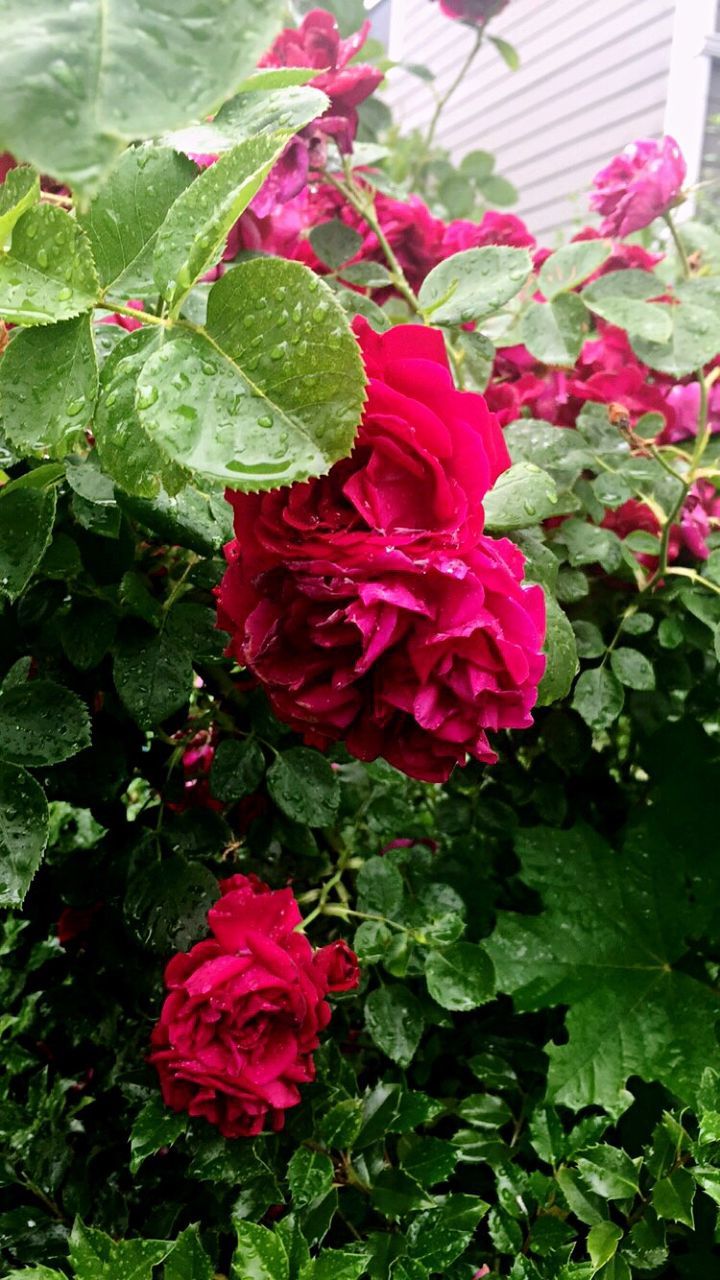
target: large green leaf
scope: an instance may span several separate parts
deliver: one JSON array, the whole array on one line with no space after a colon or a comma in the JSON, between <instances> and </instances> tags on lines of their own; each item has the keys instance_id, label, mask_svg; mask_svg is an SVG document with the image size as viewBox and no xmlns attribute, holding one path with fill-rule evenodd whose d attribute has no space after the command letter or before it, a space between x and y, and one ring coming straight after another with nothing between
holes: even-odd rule
<instances>
[{"instance_id":1,"label":"large green leaf","mask_svg":"<svg viewBox=\"0 0 720 1280\"><path fill-rule=\"evenodd\" d=\"M201 1243L198 1225L189 1226L179 1235L165 1264L163 1280L213 1280L215 1271Z\"/></svg>"},{"instance_id":2,"label":"large green leaf","mask_svg":"<svg viewBox=\"0 0 720 1280\"><path fill-rule=\"evenodd\" d=\"M485 950L477 944L460 941L442 951L432 949L428 954L425 966L425 974L429 993L441 1007L452 1010L467 1012L485 1003L492 998L494 991L494 973L492 964Z\"/></svg>"},{"instance_id":3,"label":"large green leaf","mask_svg":"<svg viewBox=\"0 0 720 1280\"><path fill-rule=\"evenodd\" d=\"M531 301L522 321L522 338L529 351L539 360L548 365L573 366L578 357L584 341L590 330L590 319L588 311L580 297L572 293L560 293L558 297L548 302Z\"/></svg>"},{"instance_id":4,"label":"large green leaf","mask_svg":"<svg viewBox=\"0 0 720 1280\"><path fill-rule=\"evenodd\" d=\"M54 487L40 488L21 488L11 488L0 495L0 595L5 594L12 600L21 594L40 563L51 539L56 509L56 493Z\"/></svg>"},{"instance_id":5,"label":"large green leaf","mask_svg":"<svg viewBox=\"0 0 720 1280\"><path fill-rule=\"evenodd\" d=\"M0 363L0 426L9 443L21 453L62 457L84 439L85 429L92 417L98 384L97 365L89 314L53 325L20 331L9 345Z\"/></svg>"},{"instance_id":6,"label":"large green leaf","mask_svg":"<svg viewBox=\"0 0 720 1280\"><path fill-rule=\"evenodd\" d=\"M159 147L149 144L129 149L121 155L87 210L79 219L91 245L101 286L120 300L154 291L153 258L158 232L170 208L197 174L197 168L191 160L168 147Z\"/></svg>"},{"instance_id":7,"label":"large green leaf","mask_svg":"<svg viewBox=\"0 0 720 1280\"><path fill-rule=\"evenodd\" d=\"M259 189L274 163L279 157L291 133L286 131L264 137L252 138L240 143L203 172L176 200L159 229L154 257L154 280L173 311L177 310L197 279L218 260L229 231Z\"/></svg>"},{"instance_id":8,"label":"large green leaf","mask_svg":"<svg viewBox=\"0 0 720 1280\"><path fill-rule=\"evenodd\" d=\"M326 472L332 463L350 451L364 400L364 375L359 350L346 318L329 289L308 269L294 262L258 258L238 266L221 278L211 289L206 332L174 330L143 367L138 386L137 408L144 431L170 459L209 479L248 490L269 489Z\"/></svg>"},{"instance_id":9,"label":"large green leaf","mask_svg":"<svg viewBox=\"0 0 720 1280\"><path fill-rule=\"evenodd\" d=\"M302 128L314 118L323 114L329 104L327 96L315 88L290 86L266 91L248 91L239 93L222 107L212 122L194 125L167 135L164 140L172 146L188 153L223 153L243 141L265 135L287 131L291 133Z\"/></svg>"},{"instance_id":10,"label":"large green leaf","mask_svg":"<svg viewBox=\"0 0 720 1280\"><path fill-rule=\"evenodd\" d=\"M551 301L562 292L573 289L599 268L609 255L611 248L610 242L601 240L577 241L564 246L552 253L541 266L538 278L539 287L546 298Z\"/></svg>"},{"instance_id":11,"label":"large green leaf","mask_svg":"<svg viewBox=\"0 0 720 1280\"><path fill-rule=\"evenodd\" d=\"M171 1242L152 1240L115 1240L98 1229L85 1226L77 1219L70 1236L70 1259L77 1280L98 1280L102 1277L115 1280L151 1280L153 1267L160 1263L169 1253L173 1246Z\"/></svg>"},{"instance_id":12,"label":"large green leaf","mask_svg":"<svg viewBox=\"0 0 720 1280\"><path fill-rule=\"evenodd\" d=\"M289 1280L289 1266L286 1250L280 1237L261 1225L239 1220L236 1224L238 1241L231 1265L231 1280Z\"/></svg>"},{"instance_id":13,"label":"large green leaf","mask_svg":"<svg viewBox=\"0 0 720 1280\"><path fill-rule=\"evenodd\" d=\"M398 984L378 988L370 993L365 1003L365 1017L368 1030L373 1040L386 1055L401 1066L408 1066L418 1046L424 1026L422 1007L410 990Z\"/></svg>"},{"instance_id":14,"label":"large green leaf","mask_svg":"<svg viewBox=\"0 0 720 1280\"><path fill-rule=\"evenodd\" d=\"M33 876L40 863L48 839L48 810L45 795L41 787L25 769L0 761L0 904L4 907L16 907L21 905Z\"/></svg>"},{"instance_id":15,"label":"large green leaf","mask_svg":"<svg viewBox=\"0 0 720 1280\"><path fill-rule=\"evenodd\" d=\"M188 1125L187 1114L175 1112L165 1105L158 1094L150 1098L142 1108L134 1121L130 1135L130 1172L135 1175L146 1159L162 1148L171 1146L186 1132Z\"/></svg>"},{"instance_id":16,"label":"large green leaf","mask_svg":"<svg viewBox=\"0 0 720 1280\"><path fill-rule=\"evenodd\" d=\"M549 705L565 697L568 692L577 671L578 662L577 645L574 631L566 615L560 608L552 594L546 590L546 633L544 647L546 658L546 668L538 690L538 705L542 706Z\"/></svg>"},{"instance_id":17,"label":"large green leaf","mask_svg":"<svg viewBox=\"0 0 720 1280\"><path fill-rule=\"evenodd\" d=\"M90 191L126 143L151 137L208 115L238 86L281 25L283 5L277 0L219 0L203 7L192 0L82 0L62 5L53 0L7 0L3 12L3 40L0 49L0 146L75 187Z\"/></svg>"},{"instance_id":18,"label":"large green leaf","mask_svg":"<svg viewBox=\"0 0 720 1280\"><path fill-rule=\"evenodd\" d=\"M65 211L47 204L32 206L17 222L13 230L10 248L0 253L0 315L4 320L21 325L47 324L74 317L92 306L98 295L98 283L90 247L84 233L75 220Z\"/></svg>"},{"instance_id":19,"label":"large green leaf","mask_svg":"<svg viewBox=\"0 0 720 1280\"><path fill-rule=\"evenodd\" d=\"M555 513L558 501L557 489L554 480L544 471L530 462L517 462L499 476L493 487L485 496L483 502L488 530L495 532L504 532L537 524Z\"/></svg>"},{"instance_id":20,"label":"large green leaf","mask_svg":"<svg viewBox=\"0 0 720 1280\"><path fill-rule=\"evenodd\" d=\"M567 1044L547 1046L550 1058L549 1095L554 1101L576 1108L596 1104L617 1117L632 1101L625 1084L632 1074L661 1083L687 1103L695 1099L703 1068L717 1057L715 1024L720 1014L720 995L684 971L681 963L696 922L684 867L674 845L634 838L632 848L618 854L589 828L576 827L568 831L540 828L525 832L517 842L524 880L541 895L545 910L539 915L501 914L495 932L485 944L496 966L499 990L512 995L517 1009L523 1011L561 1004L570 1006L566 1021L569 1038Z\"/></svg>"},{"instance_id":21,"label":"large green leaf","mask_svg":"<svg viewBox=\"0 0 720 1280\"><path fill-rule=\"evenodd\" d=\"M509 247L487 246L463 251L448 258L429 273L422 285L419 294L419 302L424 312L433 324L444 325L462 324L480 319L498 309L520 290L528 278L532 266L528 250Z\"/></svg>"},{"instance_id":22,"label":"large green leaf","mask_svg":"<svg viewBox=\"0 0 720 1280\"><path fill-rule=\"evenodd\" d=\"M117 689L126 707L141 728L149 729L165 720L187 702L192 691L192 662L186 648L174 638L167 628L157 634L149 632L129 635L119 644L114 663L114 678Z\"/></svg>"}]
</instances>

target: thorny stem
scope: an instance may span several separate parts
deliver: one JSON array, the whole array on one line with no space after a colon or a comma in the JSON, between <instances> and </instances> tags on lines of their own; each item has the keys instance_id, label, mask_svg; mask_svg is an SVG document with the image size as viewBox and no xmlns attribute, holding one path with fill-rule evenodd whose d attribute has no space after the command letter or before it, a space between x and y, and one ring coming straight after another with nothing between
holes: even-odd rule
<instances>
[{"instance_id":1,"label":"thorny stem","mask_svg":"<svg viewBox=\"0 0 720 1280\"><path fill-rule=\"evenodd\" d=\"M381 227L375 211L373 199L358 188L354 181L348 165L346 163L345 182L324 170L324 176L328 183L337 189L354 209L363 219L374 234L387 261L393 283L415 314L420 314L420 309L417 298L408 281L401 265Z\"/></svg>"}]
</instances>

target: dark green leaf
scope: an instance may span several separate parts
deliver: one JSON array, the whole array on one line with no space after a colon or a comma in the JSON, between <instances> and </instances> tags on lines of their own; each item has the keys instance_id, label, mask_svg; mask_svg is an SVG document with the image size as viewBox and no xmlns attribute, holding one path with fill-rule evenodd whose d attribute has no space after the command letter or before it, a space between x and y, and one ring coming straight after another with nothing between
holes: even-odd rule
<instances>
[{"instance_id":1,"label":"dark green leaf","mask_svg":"<svg viewBox=\"0 0 720 1280\"><path fill-rule=\"evenodd\" d=\"M214 1269L202 1246L197 1225L188 1227L179 1235L165 1264L163 1280L213 1280L215 1273Z\"/></svg>"},{"instance_id":2,"label":"dark green leaf","mask_svg":"<svg viewBox=\"0 0 720 1280\"><path fill-rule=\"evenodd\" d=\"M604 1145L598 1145L587 1149L585 1154L577 1159L578 1169L587 1186L596 1194L610 1200L631 1198L639 1192L639 1171L642 1161L632 1159L620 1149Z\"/></svg>"},{"instance_id":3,"label":"dark green leaf","mask_svg":"<svg viewBox=\"0 0 720 1280\"><path fill-rule=\"evenodd\" d=\"M576 682L572 705L592 729L599 731L606 729L615 722L624 705L624 694L622 686L613 672L604 667L597 667L583 672Z\"/></svg>"},{"instance_id":4,"label":"dark green leaf","mask_svg":"<svg viewBox=\"0 0 720 1280\"><path fill-rule=\"evenodd\" d=\"M168 1108L158 1096L150 1099L137 1115L130 1134L130 1173L135 1174L147 1158L163 1147L171 1147L187 1130L189 1117L184 1113L177 1113Z\"/></svg>"},{"instance_id":5,"label":"dark green leaf","mask_svg":"<svg viewBox=\"0 0 720 1280\"><path fill-rule=\"evenodd\" d=\"M85 1226L77 1219L70 1235L70 1259L77 1280L95 1280L107 1276L119 1280L151 1280L153 1267L159 1264L169 1253L172 1248L172 1242L153 1240L115 1240L98 1229Z\"/></svg>"},{"instance_id":6,"label":"dark green leaf","mask_svg":"<svg viewBox=\"0 0 720 1280\"><path fill-rule=\"evenodd\" d=\"M362 237L351 227L339 220L335 219L320 224L312 229L309 236L310 243L318 258L332 269L340 267L356 254L362 245Z\"/></svg>"},{"instance_id":7,"label":"dark green leaf","mask_svg":"<svg viewBox=\"0 0 720 1280\"><path fill-rule=\"evenodd\" d=\"M360 869L357 876L358 910L367 914L384 916L390 919L396 918L401 912L404 891L402 877L399 870L393 864L382 857L377 856L367 860Z\"/></svg>"},{"instance_id":8,"label":"dark green leaf","mask_svg":"<svg viewBox=\"0 0 720 1280\"><path fill-rule=\"evenodd\" d=\"M231 1263L231 1280L289 1280L289 1267L287 1254L281 1239L271 1231L260 1225L244 1221L240 1221L235 1223L237 1234L237 1246Z\"/></svg>"},{"instance_id":9,"label":"dark green leaf","mask_svg":"<svg viewBox=\"0 0 720 1280\"><path fill-rule=\"evenodd\" d=\"M495 977L492 963L483 948L468 942L459 942L442 951L433 950L429 952L425 965L425 974L430 994L442 1008L467 1012L485 1003L492 998L495 988Z\"/></svg>"},{"instance_id":10,"label":"dark green leaf","mask_svg":"<svg viewBox=\"0 0 720 1280\"><path fill-rule=\"evenodd\" d=\"M416 1211L431 1207L433 1203L419 1183L405 1171L397 1169L385 1169L376 1175L373 1181L372 1200L377 1210L390 1220L396 1220Z\"/></svg>"},{"instance_id":11,"label":"dark green leaf","mask_svg":"<svg viewBox=\"0 0 720 1280\"><path fill-rule=\"evenodd\" d=\"M304 747L294 747L277 756L267 773L267 787L272 798L282 811L293 820L312 826L327 826L333 822L339 802L339 781L327 759L318 752Z\"/></svg>"},{"instance_id":12,"label":"dark green leaf","mask_svg":"<svg viewBox=\"0 0 720 1280\"><path fill-rule=\"evenodd\" d=\"M333 1182L333 1165L328 1156L305 1147L300 1147L293 1155L288 1166L288 1182L295 1206L302 1207L323 1196L330 1190Z\"/></svg>"},{"instance_id":13,"label":"dark green leaf","mask_svg":"<svg viewBox=\"0 0 720 1280\"><path fill-rule=\"evenodd\" d=\"M41 861L48 838L48 808L44 792L37 782L24 769L0 761L0 904L4 907L16 907L21 905L33 876Z\"/></svg>"},{"instance_id":14,"label":"dark green leaf","mask_svg":"<svg viewBox=\"0 0 720 1280\"><path fill-rule=\"evenodd\" d=\"M398 985L379 987L370 993L365 1003L365 1017L368 1030L375 1044L390 1058L402 1066L407 1066L413 1058L421 1037L424 1025L422 1008L415 996L405 987Z\"/></svg>"},{"instance_id":15,"label":"dark green leaf","mask_svg":"<svg viewBox=\"0 0 720 1280\"><path fill-rule=\"evenodd\" d=\"M611 665L614 673L623 685L638 690L651 690L655 688L655 674L651 662L640 651L622 646L613 650L610 656Z\"/></svg>"},{"instance_id":16,"label":"dark green leaf","mask_svg":"<svg viewBox=\"0 0 720 1280\"><path fill-rule=\"evenodd\" d=\"M191 863L177 853L161 862L150 859L147 849L143 847L137 864L130 877L125 897L124 912L127 924L141 945L162 955L188 948L207 931L207 911L219 894L217 879L200 863Z\"/></svg>"},{"instance_id":17,"label":"dark green leaf","mask_svg":"<svg viewBox=\"0 0 720 1280\"><path fill-rule=\"evenodd\" d=\"M587 1245L588 1251L595 1272L613 1257L622 1238L623 1234L622 1228L609 1221L603 1221L592 1226L588 1234Z\"/></svg>"},{"instance_id":18,"label":"dark green leaf","mask_svg":"<svg viewBox=\"0 0 720 1280\"><path fill-rule=\"evenodd\" d=\"M210 783L212 794L225 803L232 803L256 791L265 773L265 760L261 748L253 738L243 740L225 739L219 744L215 752L211 768Z\"/></svg>"},{"instance_id":19,"label":"dark green leaf","mask_svg":"<svg viewBox=\"0 0 720 1280\"><path fill-rule=\"evenodd\" d=\"M22 593L38 567L51 540L56 508L56 493L54 487L32 489L14 488L0 494L0 592L13 600Z\"/></svg>"},{"instance_id":20,"label":"dark green leaf","mask_svg":"<svg viewBox=\"0 0 720 1280\"><path fill-rule=\"evenodd\" d=\"M544 646L546 658L546 668L538 690L538 705L542 706L549 705L565 697L569 691L578 667L578 649L574 631L566 615L560 608L553 595L546 591L546 632Z\"/></svg>"},{"instance_id":21,"label":"dark green leaf","mask_svg":"<svg viewBox=\"0 0 720 1280\"><path fill-rule=\"evenodd\" d=\"M419 1215L411 1223L407 1236L409 1254L431 1271L443 1273L467 1246L479 1222L487 1211L487 1203L475 1196L455 1194L446 1197L438 1208Z\"/></svg>"},{"instance_id":22,"label":"dark green leaf","mask_svg":"<svg viewBox=\"0 0 720 1280\"><path fill-rule=\"evenodd\" d=\"M119 642L114 661L114 678L117 689L128 711L141 728L149 729L165 720L187 702L192 691L193 672L191 659L185 647L165 630L158 633L128 635Z\"/></svg>"},{"instance_id":23,"label":"dark green leaf","mask_svg":"<svg viewBox=\"0 0 720 1280\"><path fill-rule=\"evenodd\" d=\"M693 1204L696 1188L696 1183L690 1171L683 1168L678 1168L655 1184L652 1191L652 1204L659 1218L665 1220L683 1223L692 1229L694 1227Z\"/></svg>"},{"instance_id":24,"label":"dark green leaf","mask_svg":"<svg viewBox=\"0 0 720 1280\"><path fill-rule=\"evenodd\" d=\"M49 680L38 679L0 692L0 757L28 767L38 767L59 763L90 745L90 722L86 706L79 697L66 688Z\"/></svg>"}]
</instances>

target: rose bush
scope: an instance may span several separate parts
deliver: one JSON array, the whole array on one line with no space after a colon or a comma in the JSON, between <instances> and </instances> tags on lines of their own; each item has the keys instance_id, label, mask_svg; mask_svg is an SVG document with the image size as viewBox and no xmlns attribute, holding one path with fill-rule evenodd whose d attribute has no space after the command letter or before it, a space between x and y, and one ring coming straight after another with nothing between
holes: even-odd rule
<instances>
[{"instance_id":1,"label":"rose bush","mask_svg":"<svg viewBox=\"0 0 720 1280\"><path fill-rule=\"evenodd\" d=\"M185 0L161 26L152 3L107 23L100 52L95 17L82 5L36 15L10 0L0 57L0 859L2 1028L0 1234L4 1280L210 1280L467 1280L486 1275L518 1280L705 1280L716 1268L720 1166L718 1033L717 692L720 663L720 328L716 308L720 244L714 227L687 217L684 162L671 142L639 143L607 165L591 196L594 220L558 249L537 243L482 143L456 166L433 139L449 92L438 94L426 131L402 137L377 94L388 63L359 13L301 12L296 28L280 5L229 0L218 17ZM473 25L465 71L488 42L513 66L517 57L489 20L504 6L443 4L447 16Z\"/></svg>"}]
</instances>

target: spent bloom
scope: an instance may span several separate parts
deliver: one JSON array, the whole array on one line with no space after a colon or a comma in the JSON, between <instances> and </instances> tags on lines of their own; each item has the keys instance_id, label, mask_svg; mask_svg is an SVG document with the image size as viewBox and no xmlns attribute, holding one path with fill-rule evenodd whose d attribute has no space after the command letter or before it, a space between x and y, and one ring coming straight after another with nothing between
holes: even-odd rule
<instances>
[{"instance_id":1,"label":"spent bloom","mask_svg":"<svg viewBox=\"0 0 720 1280\"><path fill-rule=\"evenodd\" d=\"M495 16L507 7L509 0L439 0L441 11L450 18L464 22L475 27L482 28Z\"/></svg>"}]
</instances>

